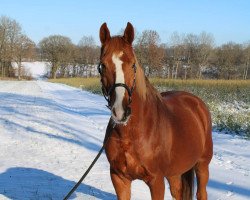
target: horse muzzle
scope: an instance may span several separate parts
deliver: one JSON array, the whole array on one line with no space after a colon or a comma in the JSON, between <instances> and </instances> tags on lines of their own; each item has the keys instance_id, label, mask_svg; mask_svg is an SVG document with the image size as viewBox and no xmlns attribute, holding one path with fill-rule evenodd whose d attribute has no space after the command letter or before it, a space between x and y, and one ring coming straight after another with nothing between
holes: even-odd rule
<instances>
[{"instance_id":1,"label":"horse muzzle","mask_svg":"<svg viewBox=\"0 0 250 200\"><path fill-rule=\"evenodd\" d=\"M113 119L115 123L119 124L123 124L126 125L131 115L131 108L128 106L125 110L121 111L120 110L112 109L112 119Z\"/></svg>"}]
</instances>

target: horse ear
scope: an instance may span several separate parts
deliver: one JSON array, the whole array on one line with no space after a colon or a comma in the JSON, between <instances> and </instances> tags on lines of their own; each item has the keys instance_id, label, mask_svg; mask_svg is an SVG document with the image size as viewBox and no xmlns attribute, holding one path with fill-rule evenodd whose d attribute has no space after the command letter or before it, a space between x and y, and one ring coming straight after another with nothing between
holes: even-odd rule
<instances>
[{"instance_id":1,"label":"horse ear","mask_svg":"<svg viewBox=\"0 0 250 200\"><path fill-rule=\"evenodd\" d=\"M124 36L123 36L126 41L130 44L132 44L132 43L134 39L134 30L133 25L129 22L128 21L127 26L124 32Z\"/></svg>"},{"instance_id":2,"label":"horse ear","mask_svg":"<svg viewBox=\"0 0 250 200\"><path fill-rule=\"evenodd\" d=\"M110 32L108 28L106 23L103 23L101 27L100 28L99 36L100 38L101 44L103 45L110 40L111 36L110 38Z\"/></svg>"}]
</instances>

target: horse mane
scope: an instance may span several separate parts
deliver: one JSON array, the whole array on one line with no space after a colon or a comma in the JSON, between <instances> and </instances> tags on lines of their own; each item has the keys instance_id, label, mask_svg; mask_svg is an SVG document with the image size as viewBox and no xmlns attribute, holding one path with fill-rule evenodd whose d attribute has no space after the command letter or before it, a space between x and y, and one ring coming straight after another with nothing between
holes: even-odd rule
<instances>
[{"instance_id":1,"label":"horse mane","mask_svg":"<svg viewBox=\"0 0 250 200\"><path fill-rule=\"evenodd\" d=\"M140 98L144 101L148 98L155 98L160 100L161 102L162 100L162 98L160 94L151 84L148 79L145 75L144 71L140 65L139 64L137 59L135 55L134 55L137 68L136 77L136 90Z\"/></svg>"},{"instance_id":2,"label":"horse mane","mask_svg":"<svg viewBox=\"0 0 250 200\"><path fill-rule=\"evenodd\" d=\"M137 66L136 75L136 90L140 98L144 101L146 99L147 91L146 82L144 72L142 68L139 64L137 59L135 55L134 57L135 57L136 68Z\"/></svg>"}]
</instances>

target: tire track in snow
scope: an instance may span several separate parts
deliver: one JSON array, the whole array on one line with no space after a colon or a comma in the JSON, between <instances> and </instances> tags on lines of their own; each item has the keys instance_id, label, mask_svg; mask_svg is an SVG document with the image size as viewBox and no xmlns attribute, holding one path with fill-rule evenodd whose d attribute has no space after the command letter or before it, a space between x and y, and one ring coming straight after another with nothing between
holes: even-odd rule
<instances>
[{"instance_id":1,"label":"tire track in snow","mask_svg":"<svg viewBox=\"0 0 250 200\"><path fill-rule=\"evenodd\" d=\"M62 86L58 88L58 84L56 87L54 83L49 83L43 84L45 83L40 81L36 83L40 86L42 92L48 96L60 105L60 108L66 109L71 112L80 115L88 120L97 130L101 131L105 131L106 126L106 122L103 124L96 120L92 117L90 117L85 113L86 107L84 109L80 107L76 106L74 107L72 106L72 98L69 98L69 100L65 99L65 93L70 92L73 90L75 92L74 97L74 101L80 104L87 104L92 109L93 106L98 106L99 108L100 115L103 115L103 112L110 116L110 114L105 105L106 102L102 100L97 100L95 95L85 91L68 86L64 85L60 85ZM61 92L56 92L56 96L53 92L60 90L58 89L61 88ZM71 102L71 103L64 103L66 102ZM91 112L88 109L87 112ZM83 98L82 100L83 96L84 94L84 100ZM76 98L78 99L80 100L76 100Z\"/></svg>"}]
</instances>

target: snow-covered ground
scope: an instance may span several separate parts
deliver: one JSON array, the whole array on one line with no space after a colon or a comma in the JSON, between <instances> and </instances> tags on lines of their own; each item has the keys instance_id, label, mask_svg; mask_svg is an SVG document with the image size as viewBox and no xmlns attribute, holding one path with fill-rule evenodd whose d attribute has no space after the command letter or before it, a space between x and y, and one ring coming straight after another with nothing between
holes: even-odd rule
<instances>
[{"instance_id":1,"label":"snow-covered ground","mask_svg":"<svg viewBox=\"0 0 250 200\"><path fill-rule=\"evenodd\" d=\"M43 79L49 75L50 73L51 67L51 63L42 61L43 62L37 61L33 61L35 62L21 62L21 76L27 76L32 78L36 80ZM88 65L84 67L85 69L83 73L81 74L83 77L96 76L99 74L96 65ZM15 75L18 76L18 66L16 62L12 62L12 66L15 70ZM72 65L69 65L67 68L69 75L72 75L73 73L73 67ZM80 70L83 66L76 65L78 66L73 66ZM60 71L59 69L57 72L57 76L59 77L61 76Z\"/></svg>"},{"instance_id":2,"label":"snow-covered ground","mask_svg":"<svg viewBox=\"0 0 250 200\"><path fill-rule=\"evenodd\" d=\"M92 161L101 146L110 113L105 106L106 102L101 96L67 86L40 81L20 82L0 81L0 199L18 199L22 200L37 199L61 199L71 188L75 184ZM245 140L238 137L214 132L214 156L210 166L210 179L208 187L209 199L214 200L237 200L250 199L250 141ZM109 165L103 153L96 165L72 197L74 199L100 199L111 200L116 198L109 174ZM149 191L146 185L140 181L135 181L132 185L132 199L139 200L145 200L150 199ZM166 182L166 199L170 199L169 189Z\"/></svg>"},{"instance_id":3,"label":"snow-covered ground","mask_svg":"<svg viewBox=\"0 0 250 200\"><path fill-rule=\"evenodd\" d=\"M50 69L50 63L48 62L42 62L36 61L34 62L22 62L21 65L22 67L25 71L26 75L30 75L31 77L35 79L39 79L47 74ZM12 64L13 68L17 70L18 67L16 62L13 62ZM17 76L17 71L16 74Z\"/></svg>"}]
</instances>

